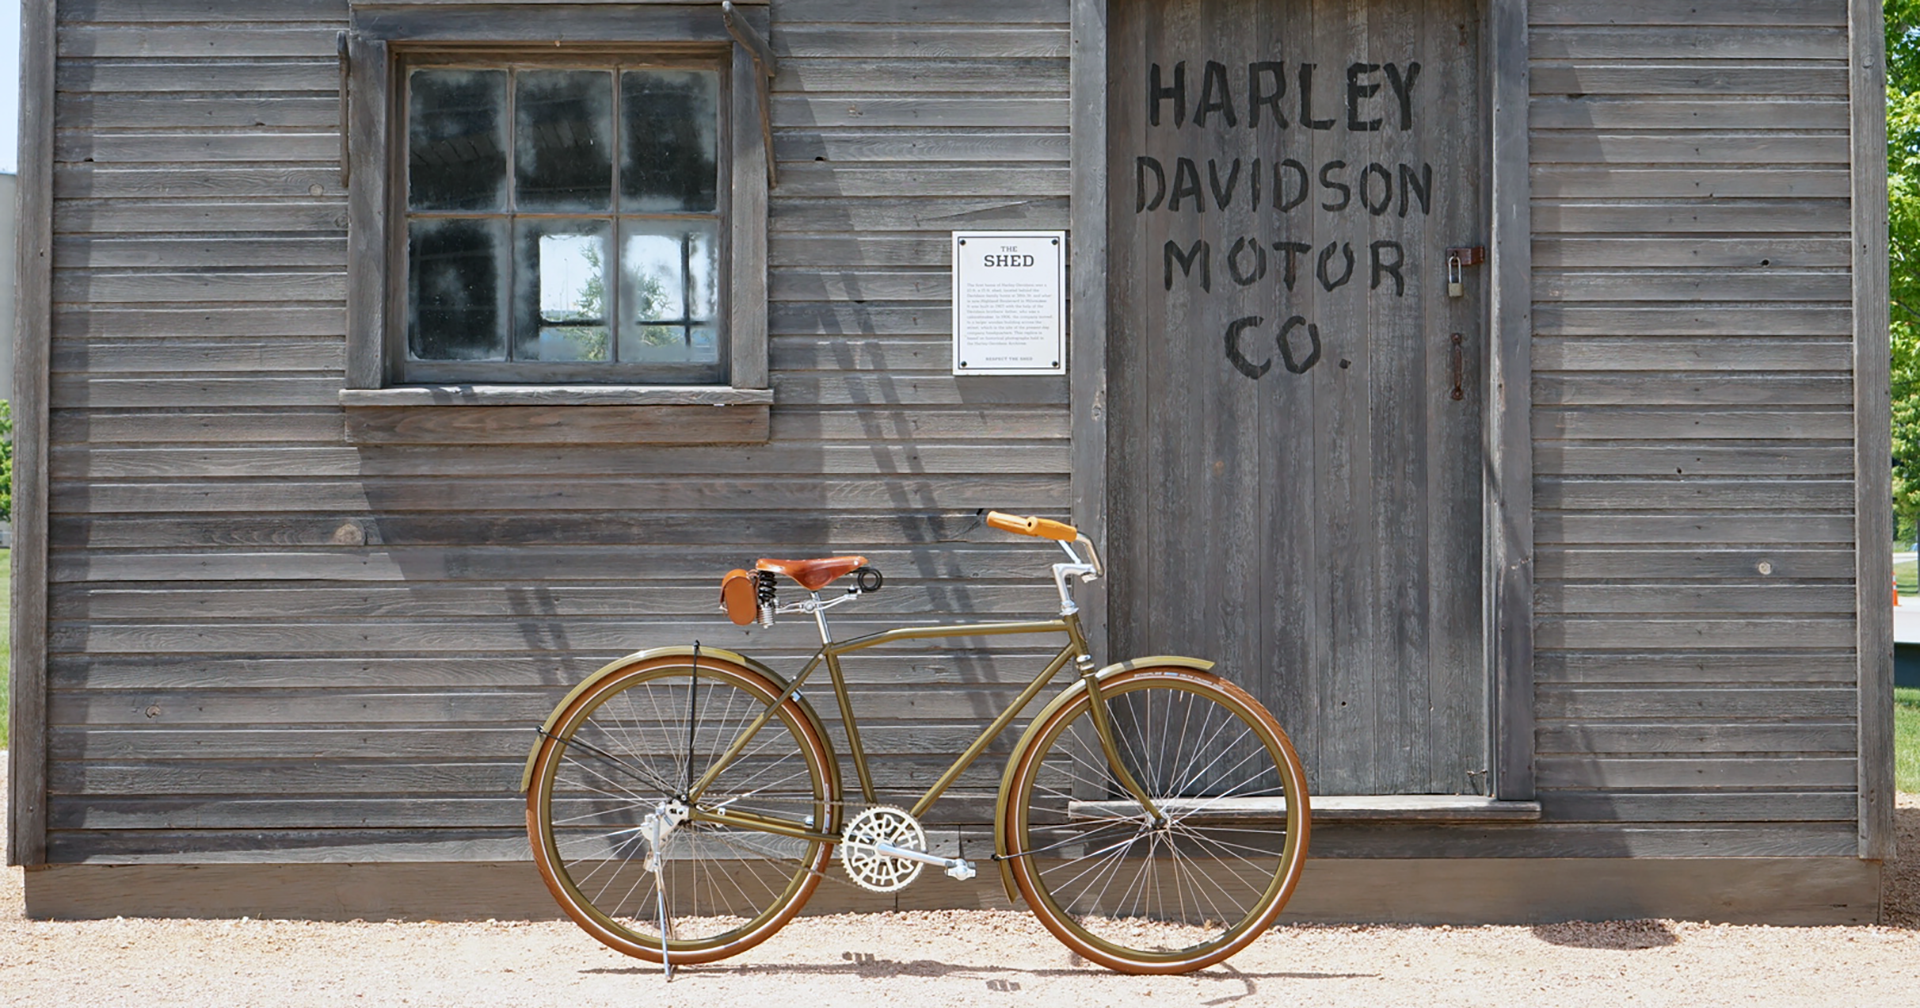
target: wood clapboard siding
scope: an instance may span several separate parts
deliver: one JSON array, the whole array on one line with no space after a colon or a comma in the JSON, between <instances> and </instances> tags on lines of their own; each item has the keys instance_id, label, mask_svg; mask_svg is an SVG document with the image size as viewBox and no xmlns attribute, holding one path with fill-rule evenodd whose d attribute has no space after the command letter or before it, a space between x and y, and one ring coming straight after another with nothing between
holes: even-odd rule
<instances>
[{"instance_id":1,"label":"wood clapboard siding","mask_svg":"<svg viewBox=\"0 0 1920 1008\"><path fill-rule=\"evenodd\" d=\"M568 686L607 660L640 647L698 639L798 669L818 641L797 621L746 632L717 617L717 575L757 556L862 551L888 574L887 591L840 621L842 636L940 613L1039 615L1050 610L1045 551L982 528L977 512L994 507L1064 516L1070 505L1067 382L1057 378L955 379L948 374L950 230L1067 227L1067 0L778 0L771 41L783 59L771 102L780 180L769 201L771 440L757 445L383 445L357 439L337 402L345 367L346 193L341 181L336 33L346 26L347 0L63 0L58 20L50 447L49 857L64 862L492 858L524 856L517 777L535 725ZM909 645L846 663L883 788L925 787L984 719L1044 661L1040 642ZM964 777L944 821L982 822L1001 767L992 755ZM838 739L838 710L820 710Z\"/></svg>"},{"instance_id":2,"label":"wood clapboard siding","mask_svg":"<svg viewBox=\"0 0 1920 1008\"><path fill-rule=\"evenodd\" d=\"M1570 0L1531 0L1531 132L1533 238L1536 779L1546 821L1693 828L1704 841L1717 830L1751 829L1792 849L1851 850L1856 827L1857 743L1853 344L1848 6L1845 0L1634 0L1598 5Z\"/></svg>"},{"instance_id":3,"label":"wood clapboard siding","mask_svg":"<svg viewBox=\"0 0 1920 1008\"><path fill-rule=\"evenodd\" d=\"M1067 0L774 0L773 146L781 180L769 199L771 440L760 446L394 446L355 441L337 403L345 366L346 194L339 177L337 32L348 0L64 0L57 7L49 465L48 852L53 861L132 862L487 859L525 856L514 787L533 723L568 685L626 649L695 637L792 666L809 653L805 626L740 631L711 613L713 576L756 555L859 549L889 573L889 591L843 623L845 633L953 609L1009 616L1047 611L1043 554L979 528L985 506L1065 515L1072 503L1067 382L1044 377L958 382L946 373L948 232L956 228L1066 228L1070 192ZM1535 826L1326 829L1315 853L1353 857L1853 855L1857 850L1853 229L1847 11L1845 0L1530 0L1536 782L1546 822ZM917 644L848 662L886 788L920 785L1042 653L1024 643L993 653L969 644L952 651ZM998 769L992 756L966 777L946 819L977 827Z\"/></svg>"}]
</instances>

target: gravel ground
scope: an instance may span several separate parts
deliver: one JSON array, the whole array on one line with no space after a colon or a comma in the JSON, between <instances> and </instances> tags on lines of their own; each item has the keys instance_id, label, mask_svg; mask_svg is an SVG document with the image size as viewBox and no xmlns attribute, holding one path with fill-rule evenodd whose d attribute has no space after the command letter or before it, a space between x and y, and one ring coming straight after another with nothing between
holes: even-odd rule
<instances>
[{"instance_id":1,"label":"gravel ground","mask_svg":"<svg viewBox=\"0 0 1920 1008\"><path fill-rule=\"evenodd\" d=\"M1024 912L952 911L804 917L738 960L683 971L668 985L655 967L607 951L568 923L420 923L114 919L84 922L42 922L23 919L21 870L0 874L0 1005L228 1005L617 1006L647 1005L808 1006L916 1005L1240 1005L1483 1006L1759 1005L1836 1006L1915 1004L1920 993L1920 864L1897 861L1888 873L1888 926L1781 928L1651 920L1520 927L1315 926L1280 928L1225 965L1180 978L1128 978L1076 961ZM1920 796L1900 796L1900 849L1920 852Z\"/></svg>"}]
</instances>

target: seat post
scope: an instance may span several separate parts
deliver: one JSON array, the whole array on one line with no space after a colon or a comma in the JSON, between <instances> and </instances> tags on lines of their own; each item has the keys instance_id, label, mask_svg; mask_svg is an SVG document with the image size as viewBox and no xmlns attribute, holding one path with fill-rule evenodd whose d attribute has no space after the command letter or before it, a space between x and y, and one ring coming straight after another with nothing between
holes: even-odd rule
<instances>
[{"instance_id":1,"label":"seat post","mask_svg":"<svg viewBox=\"0 0 1920 1008\"><path fill-rule=\"evenodd\" d=\"M832 643L831 633L825 618L825 611L822 605L818 591L810 593L813 604L812 610L815 617L821 639L824 646Z\"/></svg>"}]
</instances>

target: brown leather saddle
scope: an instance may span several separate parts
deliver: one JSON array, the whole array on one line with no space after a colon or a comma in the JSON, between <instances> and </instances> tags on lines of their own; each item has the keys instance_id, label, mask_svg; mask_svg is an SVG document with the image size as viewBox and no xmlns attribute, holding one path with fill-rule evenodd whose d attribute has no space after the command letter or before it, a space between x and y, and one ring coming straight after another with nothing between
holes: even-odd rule
<instances>
[{"instance_id":1,"label":"brown leather saddle","mask_svg":"<svg viewBox=\"0 0 1920 1008\"><path fill-rule=\"evenodd\" d=\"M818 559L798 560L758 559L756 563L756 570L788 575L807 591L818 591L838 578L868 564L864 556L839 556Z\"/></svg>"},{"instance_id":2,"label":"brown leather saddle","mask_svg":"<svg viewBox=\"0 0 1920 1008\"><path fill-rule=\"evenodd\" d=\"M757 574L738 569L728 572L722 580L721 603L734 623L745 627L758 619L771 626L774 601L772 574L786 574L810 592L816 592L840 577L866 566L868 560L861 556L842 556L805 560L760 559L756 563ZM877 571L862 572L860 590L877 591L881 582Z\"/></svg>"}]
</instances>

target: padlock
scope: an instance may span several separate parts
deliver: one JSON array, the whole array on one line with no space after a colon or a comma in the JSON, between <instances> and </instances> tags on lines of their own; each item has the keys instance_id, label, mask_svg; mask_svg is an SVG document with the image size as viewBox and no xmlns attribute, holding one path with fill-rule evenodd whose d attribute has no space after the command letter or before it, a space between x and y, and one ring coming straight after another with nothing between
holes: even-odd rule
<instances>
[{"instance_id":1,"label":"padlock","mask_svg":"<svg viewBox=\"0 0 1920 1008\"><path fill-rule=\"evenodd\" d=\"M1464 296L1464 288L1462 280L1462 263L1460 257L1456 255L1448 257L1447 264L1447 292L1449 297L1458 298Z\"/></svg>"}]
</instances>

